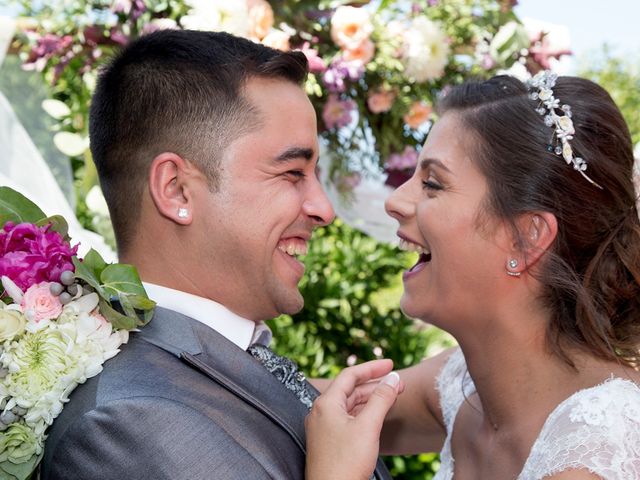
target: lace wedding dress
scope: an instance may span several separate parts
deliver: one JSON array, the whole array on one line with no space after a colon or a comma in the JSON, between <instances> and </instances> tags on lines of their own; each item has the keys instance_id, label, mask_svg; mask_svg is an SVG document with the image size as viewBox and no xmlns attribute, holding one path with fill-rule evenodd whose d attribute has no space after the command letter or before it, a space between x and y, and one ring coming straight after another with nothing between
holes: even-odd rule
<instances>
[{"instance_id":1,"label":"lace wedding dress","mask_svg":"<svg viewBox=\"0 0 640 480\"><path fill-rule=\"evenodd\" d=\"M570 469L585 469L607 480L640 480L640 387L626 379L612 377L602 384L576 392L557 406L547 419L517 480L540 480L548 476ZM441 454L441 467L433 480L449 480L453 479L454 463L451 448L452 431L456 415L462 404L476 389L468 374L463 353L458 349L450 357L438 377L437 384L447 435Z\"/></svg>"}]
</instances>

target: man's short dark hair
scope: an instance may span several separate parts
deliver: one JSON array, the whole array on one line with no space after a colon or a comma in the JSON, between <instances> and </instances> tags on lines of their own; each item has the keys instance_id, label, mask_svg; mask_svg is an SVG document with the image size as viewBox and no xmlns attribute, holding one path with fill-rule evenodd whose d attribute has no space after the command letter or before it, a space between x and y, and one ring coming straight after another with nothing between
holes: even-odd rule
<instances>
[{"instance_id":1,"label":"man's short dark hair","mask_svg":"<svg viewBox=\"0 0 640 480\"><path fill-rule=\"evenodd\" d=\"M194 163L208 176L212 188L216 188L221 156L226 146L258 125L259 121L254 108L242 94L242 88L250 77L282 79L301 85L307 74L307 60L301 52L281 52L226 33L173 30L163 30L141 37L124 48L100 74L90 111L90 127L91 149L105 197L108 203L120 254L125 251L135 233L135 226L139 217L142 194L151 160L163 152L173 152Z\"/></svg>"}]
</instances>

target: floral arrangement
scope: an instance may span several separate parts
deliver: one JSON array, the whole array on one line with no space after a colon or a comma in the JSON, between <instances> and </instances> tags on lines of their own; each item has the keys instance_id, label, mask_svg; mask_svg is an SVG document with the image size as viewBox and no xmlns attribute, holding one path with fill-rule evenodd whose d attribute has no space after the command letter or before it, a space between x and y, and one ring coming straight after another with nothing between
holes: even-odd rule
<instances>
[{"instance_id":1,"label":"floral arrangement","mask_svg":"<svg viewBox=\"0 0 640 480\"><path fill-rule=\"evenodd\" d=\"M504 69L513 68L534 72L548 67L548 59L568 52L554 52L545 47L543 31L529 35L512 10L516 0L427 0L405 1L373 0L115 0L73 0L62 2L35 2L15 0L24 13L12 50L20 54L25 68L41 71L50 85L52 98L45 109L60 121L55 145L74 159L75 174L82 177L83 198L96 182L86 139L88 104L95 82L97 68L111 52L132 38L160 29L171 28L227 31L282 50L297 49L305 53L311 65L306 88L318 114L320 134L327 144L331 165L331 177L336 184L352 188L357 182L353 180L372 171L405 173L415 165L397 161L398 155L406 159L418 157L407 152L407 148L419 151L433 119L432 107L438 96L449 87L471 77L488 77Z\"/></svg>"},{"instance_id":2,"label":"floral arrangement","mask_svg":"<svg viewBox=\"0 0 640 480\"><path fill-rule=\"evenodd\" d=\"M82 260L77 255L78 245L71 246L65 220L59 216L47 218L39 208L23 196L7 187L0 187L0 221L3 226L0 232L0 276L2 284L0 308L0 478L29 479L42 458L47 428L59 414L75 387L101 372L103 363L117 354L121 345L127 342L129 331L148 322L152 316L154 302L148 299L134 267L121 264L107 265L96 251L90 250Z\"/></svg>"}]
</instances>

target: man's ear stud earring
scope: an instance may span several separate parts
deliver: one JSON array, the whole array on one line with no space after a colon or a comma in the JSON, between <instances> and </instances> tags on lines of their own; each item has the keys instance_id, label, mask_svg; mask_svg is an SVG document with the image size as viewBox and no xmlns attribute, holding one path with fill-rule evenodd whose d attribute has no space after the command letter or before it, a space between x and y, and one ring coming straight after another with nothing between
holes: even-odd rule
<instances>
[{"instance_id":1,"label":"man's ear stud earring","mask_svg":"<svg viewBox=\"0 0 640 480\"><path fill-rule=\"evenodd\" d=\"M179 208L178 213L178 217L183 219L188 217L188 209L184 208Z\"/></svg>"},{"instance_id":2,"label":"man's ear stud earring","mask_svg":"<svg viewBox=\"0 0 640 480\"><path fill-rule=\"evenodd\" d=\"M508 266L506 273L511 276L515 276L516 277L521 275L521 272L513 271L512 270L518 267L519 263L518 260L514 259L510 259L507 264Z\"/></svg>"}]
</instances>

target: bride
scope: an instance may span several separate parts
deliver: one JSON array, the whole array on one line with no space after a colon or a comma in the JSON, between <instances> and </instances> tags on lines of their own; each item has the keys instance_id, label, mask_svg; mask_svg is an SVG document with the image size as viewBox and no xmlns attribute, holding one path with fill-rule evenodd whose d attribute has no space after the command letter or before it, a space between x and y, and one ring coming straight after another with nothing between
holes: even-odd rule
<instances>
[{"instance_id":1,"label":"bride","mask_svg":"<svg viewBox=\"0 0 640 480\"><path fill-rule=\"evenodd\" d=\"M441 451L441 467L435 479L640 479L640 375L636 368L640 355L640 225L632 181L633 153L627 124L606 91L590 81L542 72L527 85L509 77L497 77L482 83L469 83L453 89L440 103L440 119L430 132L414 176L387 200L387 212L399 222L400 246L419 253L418 263L404 274L404 293L400 304L407 314L443 328L455 337L460 345L399 373L401 382L391 373L379 385L370 381L391 371L391 361L377 361L346 369L317 401L307 421L309 479L368 479L373 470L381 431L381 453L400 454Z\"/></svg>"}]
</instances>

